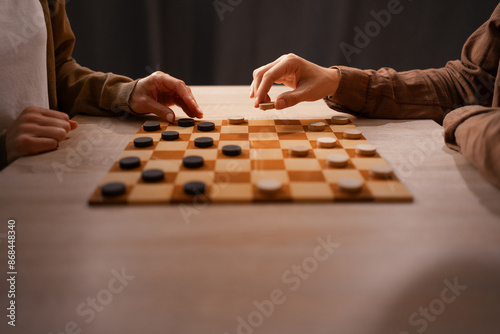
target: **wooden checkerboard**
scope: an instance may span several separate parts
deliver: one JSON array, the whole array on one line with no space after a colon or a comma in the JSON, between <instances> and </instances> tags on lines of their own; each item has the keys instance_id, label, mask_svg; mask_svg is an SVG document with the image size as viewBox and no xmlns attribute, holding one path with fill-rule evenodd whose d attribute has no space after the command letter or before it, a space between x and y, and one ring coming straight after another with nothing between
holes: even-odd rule
<instances>
[{"instance_id":1,"label":"wooden checkerboard","mask_svg":"<svg viewBox=\"0 0 500 334\"><path fill-rule=\"evenodd\" d=\"M171 124L160 122L161 127L160 131L146 132L141 128L134 138L143 137L151 137L154 142L153 146L145 148L136 148L131 140L118 159L137 156L141 161L140 167L130 170L121 169L118 160L113 166L89 199L89 204L136 204L191 203L202 200L217 203L248 202L302 201L317 202L352 201L386 201L406 202L412 200L412 195L395 175L385 179L374 178L370 173L371 166L388 164L379 154L369 157L357 155L355 147L360 144L369 144L364 136L360 139L343 139L343 132L347 129L356 129L352 121L345 125L333 125L330 119L309 120L248 120L239 125L230 125L227 120L214 120L215 130L208 132L202 132L195 127L179 127L176 123ZM283 186L280 191L273 195L262 193L257 189L256 184L259 180L272 178L281 181ZM363 190L355 194L347 193L339 189L338 182L345 177L364 180ZM110 198L102 195L101 186L111 182L120 182L126 185L126 194ZM191 181L202 181L208 186L202 199L184 193L184 184ZM159 169L164 171L164 180L157 183L145 183L141 177L142 170ZM348 166L342 168L334 168L327 165L326 159L331 153L349 156ZM188 169L183 166L182 159L191 155L203 156L205 165L198 169ZM292 157L288 149L294 145L305 145L310 149L307 157ZM239 145L242 149L242 154L235 157L224 156L221 150L224 145ZM315 141L321 137L332 137L338 139L335 148L319 148ZM194 140L199 137L212 137L215 145L208 148L199 148L194 145ZM319 132L308 131L308 123L318 121L327 123L326 130ZM172 141L164 141L160 135L166 130L179 132L179 139Z\"/></svg>"}]
</instances>

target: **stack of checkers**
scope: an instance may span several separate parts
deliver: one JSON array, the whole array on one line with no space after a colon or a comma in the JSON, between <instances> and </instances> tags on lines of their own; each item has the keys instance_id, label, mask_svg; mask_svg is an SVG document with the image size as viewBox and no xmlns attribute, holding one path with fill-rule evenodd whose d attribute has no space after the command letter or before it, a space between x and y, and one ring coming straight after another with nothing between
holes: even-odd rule
<instances>
[{"instance_id":1,"label":"stack of checkers","mask_svg":"<svg viewBox=\"0 0 500 334\"><path fill-rule=\"evenodd\" d=\"M231 116L228 120L200 121L181 119L173 124L161 122L147 122L128 145L89 200L90 204L144 204L167 203L192 203L199 200L224 203L231 202L282 201L411 201L412 197L390 167L348 118L335 116L330 119L308 120L247 120L243 117Z\"/></svg>"}]
</instances>

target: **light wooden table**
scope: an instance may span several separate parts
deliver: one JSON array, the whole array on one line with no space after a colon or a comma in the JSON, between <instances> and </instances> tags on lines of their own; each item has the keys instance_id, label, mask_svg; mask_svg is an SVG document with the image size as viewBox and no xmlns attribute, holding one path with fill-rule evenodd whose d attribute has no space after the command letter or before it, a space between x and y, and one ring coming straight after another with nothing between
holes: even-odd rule
<instances>
[{"instance_id":1,"label":"light wooden table","mask_svg":"<svg viewBox=\"0 0 500 334\"><path fill-rule=\"evenodd\" d=\"M397 121L354 119L355 123L396 171L415 198L415 202L402 204L370 203L213 205L193 207L186 213L180 206L88 207L87 199L144 120L78 116L79 127L55 152L20 159L0 173L0 226L1 270L6 274L6 235L8 218L15 218L17 231L17 325L15 330L6 325L7 285L3 278L0 292L2 309L0 332L5 333L191 333L385 333L498 333L500 329L500 191L489 185L461 155L444 147L441 128L431 121ZM336 114L321 102L305 103L286 112L253 110L247 87L193 87L194 92L208 119L226 118L229 114L241 114L253 118L306 118L329 117ZM326 250L319 246L329 241L334 244ZM282 89L275 86L272 93L275 97ZM123 270L127 277L116 279ZM460 285L451 291L447 286Z\"/></svg>"}]
</instances>

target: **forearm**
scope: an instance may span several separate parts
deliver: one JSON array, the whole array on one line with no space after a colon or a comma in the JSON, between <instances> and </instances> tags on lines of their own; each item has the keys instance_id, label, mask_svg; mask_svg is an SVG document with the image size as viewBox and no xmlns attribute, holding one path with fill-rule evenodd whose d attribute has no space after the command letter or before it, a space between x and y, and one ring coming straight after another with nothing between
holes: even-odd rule
<instances>
[{"instance_id":1,"label":"forearm","mask_svg":"<svg viewBox=\"0 0 500 334\"><path fill-rule=\"evenodd\" d=\"M87 114L98 115L120 114L123 112L130 112L129 100L137 82L123 76L115 75L111 73L94 72L77 64L73 59L66 63L57 69L57 88L58 102L60 110L65 112L72 116L82 112Z\"/></svg>"},{"instance_id":2,"label":"forearm","mask_svg":"<svg viewBox=\"0 0 500 334\"><path fill-rule=\"evenodd\" d=\"M403 72L398 72L389 68L384 68L377 71L371 70L362 70L340 66L340 81L339 88L334 96L328 97L326 101L330 107L360 116L372 118L407 119L432 119L441 124L446 113L450 110L463 103L464 97L455 87L455 81L452 68L448 66L441 69L418 70Z\"/></svg>"},{"instance_id":3,"label":"forearm","mask_svg":"<svg viewBox=\"0 0 500 334\"><path fill-rule=\"evenodd\" d=\"M467 160L472 163L485 178L500 189L500 108L486 108L478 106L467 106L453 111L444 119L445 138L447 145L451 148L460 151Z\"/></svg>"},{"instance_id":4,"label":"forearm","mask_svg":"<svg viewBox=\"0 0 500 334\"><path fill-rule=\"evenodd\" d=\"M368 70L361 70L345 67L340 67L340 85L337 93L326 99L330 107L366 117L407 119L405 118L432 118L440 124L448 112L459 107L469 105L489 106L498 104L498 100L494 101L494 89L498 68L500 49L500 45L498 37L500 32L500 6L498 6L489 20L473 33L464 46L460 61L451 61L444 68L398 72L392 69L384 68L378 71Z\"/></svg>"}]
</instances>

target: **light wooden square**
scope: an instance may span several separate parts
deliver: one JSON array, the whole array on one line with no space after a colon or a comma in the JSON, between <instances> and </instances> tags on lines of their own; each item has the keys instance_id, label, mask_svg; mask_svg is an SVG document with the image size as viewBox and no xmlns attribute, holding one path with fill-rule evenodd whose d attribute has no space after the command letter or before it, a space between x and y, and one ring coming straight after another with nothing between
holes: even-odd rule
<instances>
[{"instance_id":1,"label":"light wooden square","mask_svg":"<svg viewBox=\"0 0 500 334\"><path fill-rule=\"evenodd\" d=\"M164 183L155 185L139 184L134 186L128 198L129 203L137 204L154 203L166 203L170 201L174 188L174 184L165 184Z\"/></svg>"},{"instance_id":2,"label":"light wooden square","mask_svg":"<svg viewBox=\"0 0 500 334\"><path fill-rule=\"evenodd\" d=\"M323 200L325 201L334 199L334 195L332 190L328 184L319 182L295 182L290 184L290 187L293 198L297 201L306 200Z\"/></svg>"},{"instance_id":3,"label":"light wooden square","mask_svg":"<svg viewBox=\"0 0 500 334\"><path fill-rule=\"evenodd\" d=\"M228 145L235 145L240 146L242 150L248 150L250 149L250 145L248 141L219 141L219 143L218 148L221 149L225 146Z\"/></svg>"},{"instance_id":4,"label":"light wooden square","mask_svg":"<svg viewBox=\"0 0 500 334\"><path fill-rule=\"evenodd\" d=\"M250 133L249 136L249 140L252 141L262 141L279 140L279 135L278 137L277 133L272 132L263 132L261 133Z\"/></svg>"},{"instance_id":5,"label":"light wooden square","mask_svg":"<svg viewBox=\"0 0 500 334\"><path fill-rule=\"evenodd\" d=\"M252 183L255 184L259 181L263 179L275 179L280 181L284 184L290 183L289 182L289 177L287 171L272 171L260 170L258 171L252 171L251 176Z\"/></svg>"},{"instance_id":6,"label":"light wooden square","mask_svg":"<svg viewBox=\"0 0 500 334\"><path fill-rule=\"evenodd\" d=\"M181 151L186 150L188 146L188 142L186 141L160 141L157 145L156 150L159 151Z\"/></svg>"},{"instance_id":7,"label":"light wooden square","mask_svg":"<svg viewBox=\"0 0 500 334\"><path fill-rule=\"evenodd\" d=\"M283 153L282 149L250 149L250 159L255 160L268 160L283 159Z\"/></svg>"},{"instance_id":8,"label":"light wooden square","mask_svg":"<svg viewBox=\"0 0 500 334\"><path fill-rule=\"evenodd\" d=\"M107 174L101 182L101 185L112 182L122 182L127 185L133 185L137 183L141 178L141 173L139 172L112 172Z\"/></svg>"},{"instance_id":9,"label":"light wooden square","mask_svg":"<svg viewBox=\"0 0 500 334\"><path fill-rule=\"evenodd\" d=\"M330 125L330 129L331 128L333 132L343 132L347 129L356 129L356 126L353 124L348 124L344 125Z\"/></svg>"},{"instance_id":10,"label":"light wooden square","mask_svg":"<svg viewBox=\"0 0 500 334\"><path fill-rule=\"evenodd\" d=\"M318 138L327 137L337 139L337 138L334 133L330 132L306 132L306 135L309 140L317 140Z\"/></svg>"},{"instance_id":11,"label":"light wooden square","mask_svg":"<svg viewBox=\"0 0 500 334\"><path fill-rule=\"evenodd\" d=\"M175 172L179 171L182 164L182 160L151 160L146 163L144 170L151 169L159 169L164 171L165 172Z\"/></svg>"},{"instance_id":12,"label":"light wooden square","mask_svg":"<svg viewBox=\"0 0 500 334\"><path fill-rule=\"evenodd\" d=\"M388 164L381 158L352 158L351 160L355 167L360 170L369 170L373 166L377 166L381 165L385 166Z\"/></svg>"},{"instance_id":13,"label":"light wooden square","mask_svg":"<svg viewBox=\"0 0 500 334\"><path fill-rule=\"evenodd\" d=\"M190 138L191 141L193 141L197 138L204 137L212 138L214 141L218 141L220 138L220 133L193 133Z\"/></svg>"},{"instance_id":14,"label":"light wooden square","mask_svg":"<svg viewBox=\"0 0 500 334\"><path fill-rule=\"evenodd\" d=\"M358 140L344 139L340 139L339 141L344 149L355 149L357 145L365 144L369 144L370 143L366 140L361 140L363 139Z\"/></svg>"},{"instance_id":15,"label":"light wooden square","mask_svg":"<svg viewBox=\"0 0 500 334\"><path fill-rule=\"evenodd\" d=\"M365 181L363 177L358 170L350 169L326 169L328 170L323 170L323 174L325 178L328 183L338 183L339 180L345 178L352 178L361 180Z\"/></svg>"},{"instance_id":16,"label":"light wooden square","mask_svg":"<svg viewBox=\"0 0 500 334\"><path fill-rule=\"evenodd\" d=\"M126 157L137 157L141 159L141 161L148 161L151 157L154 151L152 150L133 150L131 151L123 151L120 155L118 160L119 160Z\"/></svg>"},{"instance_id":17,"label":"light wooden square","mask_svg":"<svg viewBox=\"0 0 500 334\"><path fill-rule=\"evenodd\" d=\"M200 156L204 158L206 160L216 160L218 150L216 149L190 149L185 151L185 153L184 157L191 156Z\"/></svg>"},{"instance_id":18,"label":"light wooden square","mask_svg":"<svg viewBox=\"0 0 500 334\"><path fill-rule=\"evenodd\" d=\"M274 120L249 120L247 121L249 126L274 126L275 124Z\"/></svg>"},{"instance_id":19,"label":"light wooden square","mask_svg":"<svg viewBox=\"0 0 500 334\"><path fill-rule=\"evenodd\" d=\"M253 189L251 184L243 183L227 183L219 185L215 183L211 188L209 198L214 202L246 202L250 201L253 197Z\"/></svg>"},{"instance_id":20,"label":"light wooden square","mask_svg":"<svg viewBox=\"0 0 500 334\"><path fill-rule=\"evenodd\" d=\"M197 122L197 123L204 122L211 122L215 124L215 126L222 126L223 121L222 119L214 120L206 120L202 119L198 121Z\"/></svg>"},{"instance_id":21,"label":"light wooden square","mask_svg":"<svg viewBox=\"0 0 500 334\"><path fill-rule=\"evenodd\" d=\"M216 161L215 167L215 171L230 172L247 172L251 170L251 165L250 160L240 159L221 159Z\"/></svg>"},{"instance_id":22,"label":"light wooden square","mask_svg":"<svg viewBox=\"0 0 500 334\"><path fill-rule=\"evenodd\" d=\"M149 137L153 139L155 141L160 141L161 137L161 133L156 133L150 132L152 133L147 132L149 133L143 133L137 134L132 138L134 139L142 137Z\"/></svg>"},{"instance_id":23,"label":"light wooden square","mask_svg":"<svg viewBox=\"0 0 500 334\"><path fill-rule=\"evenodd\" d=\"M176 131L183 134L190 133L192 133L194 129L194 127L181 127L173 125L167 127L166 131Z\"/></svg>"},{"instance_id":24,"label":"light wooden square","mask_svg":"<svg viewBox=\"0 0 500 334\"><path fill-rule=\"evenodd\" d=\"M249 131L248 126L233 126L229 125L221 128L221 133L248 133Z\"/></svg>"},{"instance_id":25,"label":"light wooden square","mask_svg":"<svg viewBox=\"0 0 500 334\"><path fill-rule=\"evenodd\" d=\"M380 200L382 201L401 200L412 201L412 196L403 184L397 181L389 180L382 180L380 181L369 181L366 183L368 188L373 195L376 201Z\"/></svg>"},{"instance_id":26,"label":"light wooden square","mask_svg":"<svg viewBox=\"0 0 500 334\"><path fill-rule=\"evenodd\" d=\"M188 182L194 181L198 181L206 183L208 185L213 183L214 175L215 177L215 172L211 171L183 171L179 172L175 180L175 184L179 185L183 185Z\"/></svg>"},{"instance_id":27,"label":"light wooden square","mask_svg":"<svg viewBox=\"0 0 500 334\"><path fill-rule=\"evenodd\" d=\"M296 158L298 159L284 159L286 170L291 171L316 171L321 170L321 167L319 163L316 159L300 158Z\"/></svg>"},{"instance_id":28,"label":"light wooden square","mask_svg":"<svg viewBox=\"0 0 500 334\"><path fill-rule=\"evenodd\" d=\"M312 149L311 143L309 141L305 140L281 140L280 143L281 148L285 149L289 149L292 146L298 145L302 145L307 147L310 149Z\"/></svg>"},{"instance_id":29,"label":"light wooden square","mask_svg":"<svg viewBox=\"0 0 500 334\"><path fill-rule=\"evenodd\" d=\"M315 153L317 159L326 159L329 155L333 155L335 154L339 155L348 156L347 152L343 149L334 148L330 149L325 149L319 148L321 149L314 149L314 153Z\"/></svg>"}]
</instances>

